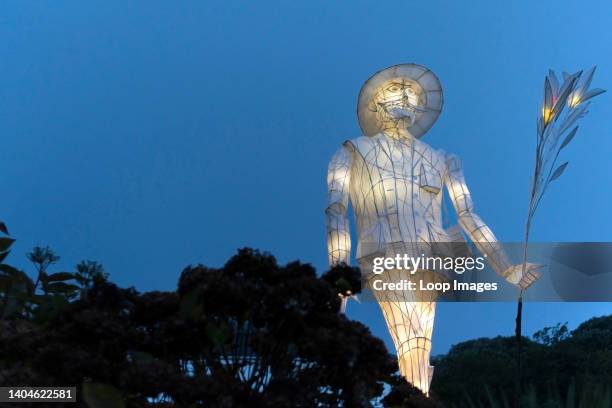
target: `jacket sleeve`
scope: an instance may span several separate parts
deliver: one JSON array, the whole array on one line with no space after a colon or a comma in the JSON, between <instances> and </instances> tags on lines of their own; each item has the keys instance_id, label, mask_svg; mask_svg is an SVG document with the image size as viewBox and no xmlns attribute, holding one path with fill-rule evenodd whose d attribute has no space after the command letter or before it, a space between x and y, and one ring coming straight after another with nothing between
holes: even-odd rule
<instances>
[{"instance_id":1,"label":"jacket sleeve","mask_svg":"<svg viewBox=\"0 0 612 408\"><path fill-rule=\"evenodd\" d=\"M328 258L330 266L340 263L350 264L351 239L350 235L348 215L350 172L352 157L352 153L348 151L346 147L342 146L334 155L329 164L327 176L327 184L328 188L326 208L325 210L328 254Z\"/></svg>"},{"instance_id":2,"label":"jacket sleeve","mask_svg":"<svg viewBox=\"0 0 612 408\"><path fill-rule=\"evenodd\" d=\"M475 212L471 196L465 181L462 166L458 157L454 155L446 155L446 162L447 169L445 179L445 183L458 218L458 223L469 238L475 245L482 254L486 256L488 262L496 273L506 278L506 275L512 266L502 246L488 226L484 222Z\"/></svg>"}]
</instances>

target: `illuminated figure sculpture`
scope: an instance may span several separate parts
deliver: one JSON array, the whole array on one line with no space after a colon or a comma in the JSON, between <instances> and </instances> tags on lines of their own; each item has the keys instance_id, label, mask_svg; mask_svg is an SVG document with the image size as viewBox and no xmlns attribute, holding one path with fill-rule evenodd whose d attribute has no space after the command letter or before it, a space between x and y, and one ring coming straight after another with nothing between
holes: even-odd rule
<instances>
[{"instance_id":1,"label":"illuminated figure sculpture","mask_svg":"<svg viewBox=\"0 0 612 408\"><path fill-rule=\"evenodd\" d=\"M443 104L442 88L438 78L427 68L414 64L403 64L390 67L375 74L363 85L358 100L358 118L364 136L345 142L332 158L328 170L328 197L326 210L327 240L330 265L350 262L351 242L347 212L350 199L356 219L357 233L356 257L364 277L372 277L372 257L405 254L417 257L423 255L424 247L457 241L458 231L451 233L443 228L441 211L443 187L447 189L455 209L460 227L467 236L484 255L493 269L513 284L526 288L538 278L537 265L527 264L523 275L523 265L512 265L492 232L474 211L471 197L465 182L460 161L456 156L436 150L419 140L432 126L441 112ZM400 373L413 385L428 393L433 372L429 359L435 311L435 297L424 297L417 291L390 292L373 291L381 308L396 349ZM443 279L435 271L418 271L429 280ZM387 271L387 279L393 280L393 271Z\"/></svg>"}]
</instances>

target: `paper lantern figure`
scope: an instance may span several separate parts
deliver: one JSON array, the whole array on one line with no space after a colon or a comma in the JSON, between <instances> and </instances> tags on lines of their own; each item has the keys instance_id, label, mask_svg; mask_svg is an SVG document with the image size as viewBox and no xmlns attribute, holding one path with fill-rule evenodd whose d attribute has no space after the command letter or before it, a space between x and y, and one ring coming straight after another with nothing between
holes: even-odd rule
<instances>
[{"instance_id":1,"label":"paper lantern figure","mask_svg":"<svg viewBox=\"0 0 612 408\"><path fill-rule=\"evenodd\" d=\"M461 229L486 257L491 267L509 281L526 288L538 277L537 266L528 264L523 275L522 265L512 265L492 232L475 212L470 193L465 182L460 161L456 156L432 148L419 139L432 127L443 109L443 95L440 82L430 69L414 64L401 64L379 71L365 83L359 95L357 114L364 136L345 142L331 159L328 171L328 197L326 210L327 240L330 265L343 262L350 264L351 242L347 212L350 200L356 218L357 236L356 257L364 278L372 277L372 257L402 254L419 257L429 248L456 240L458 235L443 229L441 206L444 186L449 192ZM411 383L428 394L433 372L429 362L436 298L414 291L390 292L373 290L382 311L397 352L400 373ZM420 270L421 280L436 281L449 278L436 271ZM391 270L377 276L394 282L399 280L403 271Z\"/></svg>"}]
</instances>

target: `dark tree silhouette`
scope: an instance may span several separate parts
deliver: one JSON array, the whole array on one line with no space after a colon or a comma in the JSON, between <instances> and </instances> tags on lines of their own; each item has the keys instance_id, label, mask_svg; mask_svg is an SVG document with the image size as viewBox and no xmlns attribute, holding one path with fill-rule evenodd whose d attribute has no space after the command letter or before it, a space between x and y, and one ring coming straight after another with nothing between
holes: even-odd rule
<instances>
[{"instance_id":1,"label":"dark tree silhouette","mask_svg":"<svg viewBox=\"0 0 612 408\"><path fill-rule=\"evenodd\" d=\"M340 296L359 292L358 270L341 264L318 277L311 265L295 262L280 266L272 255L243 248L221 268L187 267L181 274L176 291L138 293L134 288L122 289L113 284L100 264L88 260L79 264L74 272L50 272L57 257L48 247L36 247L29 256L35 267L32 277L4 263L0 264L0 385L77 386L78 403L64 406L112 407L371 407L505 407L515 389L514 342L510 337L471 340L454 346L447 355L436 357L431 399L399 377L396 363L383 344L365 326L339 313ZM539 331L532 341L524 337L525 407L609 407L612 400L612 316L590 319L569 334L564 324ZM0 256L7 255L13 240L4 236L0 241Z\"/></svg>"},{"instance_id":2,"label":"dark tree silhouette","mask_svg":"<svg viewBox=\"0 0 612 408\"><path fill-rule=\"evenodd\" d=\"M568 334L566 326L561 324L541 330L534 335L534 342L524 336L522 361L524 382L523 407L584 407L592 408L612 406L612 315L590 319ZM497 337L492 339L486 338L468 341L454 346L447 354L439 357L434 362L437 372L431 387L441 400L451 402L455 407L495 406L492 401L511 401L515 388L515 352L513 339L509 337Z\"/></svg>"},{"instance_id":3,"label":"dark tree silhouette","mask_svg":"<svg viewBox=\"0 0 612 408\"><path fill-rule=\"evenodd\" d=\"M326 279L318 278L311 265L293 262L281 267L271 255L243 248L222 268L188 267L181 274L176 292L152 292L140 294L133 289L122 289L107 281L102 269L92 264L80 264L76 274L61 276L77 280L76 290L62 293L64 300L41 318L38 303L30 300L23 303L30 310L4 322L0 335L0 383L18 385L79 386L79 401L87 400L90 406L212 406L216 407L321 406L421 406L422 394L396 377L396 363L384 346L365 326L338 313L340 302L336 287ZM392 405L382 399L388 389L394 390ZM92 277L83 285L84 277Z\"/></svg>"}]
</instances>

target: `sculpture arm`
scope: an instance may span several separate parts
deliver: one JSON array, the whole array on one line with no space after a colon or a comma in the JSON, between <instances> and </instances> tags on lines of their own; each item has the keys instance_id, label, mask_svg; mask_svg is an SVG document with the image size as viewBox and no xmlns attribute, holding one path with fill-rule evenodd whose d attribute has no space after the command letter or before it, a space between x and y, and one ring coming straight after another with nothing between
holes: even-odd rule
<instances>
[{"instance_id":1,"label":"sculpture arm","mask_svg":"<svg viewBox=\"0 0 612 408\"><path fill-rule=\"evenodd\" d=\"M492 231L474 211L473 204L470 193L466 185L460 160L456 156L450 155L446 159L447 171L445 182L458 217L459 224L481 253L485 254L489 263L496 273L504 277L507 281L520 287L526 289L539 279L541 265L528 263L515 265L511 264L502 246L497 240Z\"/></svg>"},{"instance_id":2,"label":"sculpture arm","mask_svg":"<svg viewBox=\"0 0 612 408\"><path fill-rule=\"evenodd\" d=\"M327 203L325 211L327 236L328 256L329 264L334 265L340 263L350 264L351 242L348 215L350 172L352 157L351 153L343 145L334 155L329 164L327 178L328 191L327 198Z\"/></svg>"},{"instance_id":3,"label":"sculpture arm","mask_svg":"<svg viewBox=\"0 0 612 408\"><path fill-rule=\"evenodd\" d=\"M512 266L503 248L491 230L475 212L471 196L465 181L462 166L458 157L453 155L448 155L446 159L447 170L445 183L457 215L459 224L469 238L475 245L482 254L486 255L488 262L497 274L508 278L507 273Z\"/></svg>"}]
</instances>

